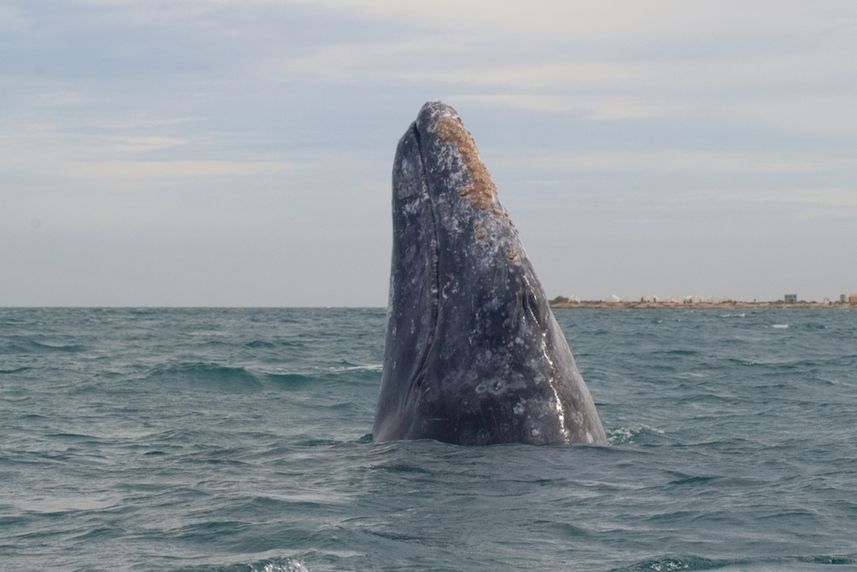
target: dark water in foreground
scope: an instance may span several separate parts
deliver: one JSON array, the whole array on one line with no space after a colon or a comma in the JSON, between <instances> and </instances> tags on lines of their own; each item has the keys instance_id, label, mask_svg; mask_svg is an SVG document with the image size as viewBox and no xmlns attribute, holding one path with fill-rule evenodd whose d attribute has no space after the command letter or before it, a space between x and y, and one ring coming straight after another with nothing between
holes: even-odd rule
<instances>
[{"instance_id":1,"label":"dark water in foreground","mask_svg":"<svg viewBox=\"0 0 857 572\"><path fill-rule=\"evenodd\" d=\"M719 311L558 311L611 439L612 447L541 447L514 445L467 448L426 441L372 444L370 434L382 362L384 311L371 309L0 309L0 569L121 570L655 570L857 570L857 311L769 311L725 314Z\"/></svg>"}]
</instances>

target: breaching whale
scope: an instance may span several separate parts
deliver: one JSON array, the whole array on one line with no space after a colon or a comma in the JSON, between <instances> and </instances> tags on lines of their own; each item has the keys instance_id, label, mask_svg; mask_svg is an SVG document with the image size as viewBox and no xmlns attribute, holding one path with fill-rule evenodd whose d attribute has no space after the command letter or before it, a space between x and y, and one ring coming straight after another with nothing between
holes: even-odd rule
<instances>
[{"instance_id":1,"label":"breaching whale","mask_svg":"<svg viewBox=\"0 0 857 572\"><path fill-rule=\"evenodd\" d=\"M393 170L393 247L383 373L373 432L374 440L431 439L465 445L523 442L536 444L579 443L606 444L606 438L598 413L519 239L517 230L497 198L496 188L456 110L440 102L427 102L398 143Z\"/></svg>"}]
</instances>

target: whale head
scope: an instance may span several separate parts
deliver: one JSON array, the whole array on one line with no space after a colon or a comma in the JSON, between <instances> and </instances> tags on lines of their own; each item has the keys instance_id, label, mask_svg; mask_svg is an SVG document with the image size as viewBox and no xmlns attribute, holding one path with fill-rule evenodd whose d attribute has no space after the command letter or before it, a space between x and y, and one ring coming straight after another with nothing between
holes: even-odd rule
<instances>
[{"instance_id":1,"label":"whale head","mask_svg":"<svg viewBox=\"0 0 857 572\"><path fill-rule=\"evenodd\" d=\"M496 186L480 158L476 145L454 108L439 102L426 103L398 144L393 170L393 248L383 377L373 433L375 440L429 438L460 444L605 442L604 431L592 401L508 213L499 202Z\"/></svg>"}]
</instances>

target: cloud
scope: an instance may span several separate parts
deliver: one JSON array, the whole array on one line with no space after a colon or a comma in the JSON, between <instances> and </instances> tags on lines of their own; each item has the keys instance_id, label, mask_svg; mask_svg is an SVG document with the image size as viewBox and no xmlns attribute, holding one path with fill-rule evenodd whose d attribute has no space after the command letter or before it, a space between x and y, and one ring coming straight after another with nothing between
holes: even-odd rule
<instances>
[{"instance_id":1,"label":"cloud","mask_svg":"<svg viewBox=\"0 0 857 572\"><path fill-rule=\"evenodd\" d=\"M554 112L568 112L576 106L569 98L553 95L545 95L521 93L497 93L489 94L454 94L447 97L450 101L483 105L507 107L515 109L521 109L533 111Z\"/></svg>"},{"instance_id":2,"label":"cloud","mask_svg":"<svg viewBox=\"0 0 857 572\"><path fill-rule=\"evenodd\" d=\"M107 137L103 138L113 152L132 153L145 153L169 149L188 144L189 140L182 138L167 136L127 136L125 137Z\"/></svg>"},{"instance_id":3,"label":"cloud","mask_svg":"<svg viewBox=\"0 0 857 572\"><path fill-rule=\"evenodd\" d=\"M612 151L584 151L542 152L522 157L521 163L533 166L534 170L547 168L554 172L575 172L590 171L648 173L737 173L788 174L829 172L833 170L851 170L854 166L851 157L833 157L825 155L808 155L800 153L763 152L702 151L679 149L654 149L656 150ZM507 162L515 159L509 158Z\"/></svg>"},{"instance_id":4,"label":"cloud","mask_svg":"<svg viewBox=\"0 0 857 572\"><path fill-rule=\"evenodd\" d=\"M254 154L251 159L231 155L211 157L209 151L193 148L194 141L183 136L120 134L110 136L60 131L50 121L37 124L25 121L5 125L9 129L0 138L0 152L4 156L0 166L0 174L15 175L29 174L40 180L87 180L93 183L120 187L130 183L163 182L179 179L197 179L217 177L242 177L279 174L293 169L296 162L270 154ZM181 147L190 147L183 159L170 153ZM128 155L142 155L137 159L128 159Z\"/></svg>"},{"instance_id":5,"label":"cloud","mask_svg":"<svg viewBox=\"0 0 857 572\"><path fill-rule=\"evenodd\" d=\"M241 160L150 160L146 161L121 161L77 162L66 171L68 176L89 179L103 179L111 181L124 181L139 182L152 179L163 180L172 180L182 178L202 178L232 176L248 176L278 174L289 170L292 166L287 161Z\"/></svg>"},{"instance_id":6,"label":"cloud","mask_svg":"<svg viewBox=\"0 0 857 572\"><path fill-rule=\"evenodd\" d=\"M573 113L587 119L612 121L618 120L654 118L664 113L666 107L657 103L629 97L594 97L530 94L523 93L488 93L484 94L455 94L447 96L450 101L492 106L506 107L531 111L559 113Z\"/></svg>"},{"instance_id":7,"label":"cloud","mask_svg":"<svg viewBox=\"0 0 857 572\"><path fill-rule=\"evenodd\" d=\"M50 90L39 91L31 95L31 101L33 105L43 108L56 109L60 109L74 107L82 107L92 103L92 99L83 93L77 90L64 88L58 85Z\"/></svg>"},{"instance_id":8,"label":"cloud","mask_svg":"<svg viewBox=\"0 0 857 572\"><path fill-rule=\"evenodd\" d=\"M671 2L659 4L658 11L641 2L616 3L535 1L526 7L494 7L482 2L421 4L378 1L329 0L315 5L360 12L412 32L393 39L364 39L358 42L330 41L263 65L273 76L379 86L395 84L465 102L527 111L560 113L601 121L667 118L693 125L731 124L808 134L857 134L857 59L841 56L853 44L857 25L857 4L837 3L822 11L794 3L753 2L748 5Z\"/></svg>"},{"instance_id":9,"label":"cloud","mask_svg":"<svg viewBox=\"0 0 857 572\"><path fill-rule=\"evenodd\" d=\"M750 188L739 191L725 190L715 192L695 193L687 199L694 201L706 203L716 208L721 205L737 205L742 208L753 207L757 213L765 213L768 217L772 211L785 212L808 224L828 222L851 222L857 215L857 188L779 188L764 190Z\"/></svg>"},{"instance_id":10,"label":"cloud","mask_svg":"<svg viewBox=\"0 0 857 572\"><path fill-rule=\"evenodd\" d=\"M394 0L320 0L314 3L333 9L345 8L368 13L382 20L423 22L449 29L490 30L512 37L516 34L537 34L546 41L556 42L558 38L579 38L600 43L635 40L641 37L654 38L698 39L700 29L721 31L730 35L741 33L758 35L767 31L789 34L797 30L839 24L843 10L855 14L853 7L847 0L830 2L831 10L821 11L804 3L769 0L757 0L750 2L727 0L714 4L681 0L661 0L655 8L650 3L631 0L607 3L596 0L530 0L524 5L512 3L501 4L488 0L461 2L454 0L439 0L429 3L411 3Z\"/></svg>"},{"instance_id":11,"label":"cloud","mask_svg":"<svg viewBox=\"0 0 857 572\"><path fill-rule=\"evenodd\" d=\"M722 192L697 194L697 198L708 201L774 204L787 204L824 209L828 212L837 212L841 215L854 216L853 209L857 209L857 187L853 188L830 188L826 189L812 188L761 190L748 190L740 192Z\"/></svg>"},{"instance_id":12,"label":"cloud","mask_svg":"<svg viewBox=\"0 0 857 572\"><path fill-rule=\"evenodd\" d=\"M820 135L857 135L857 89L854 93L817 93L798 95L775 95L762 99L751 99L736 104L733 109L720 109L720 116L731 115L733 119L737 117L749 123L756 123L804 133ZM857 66L853 71L857 78Z\"/></svg>"},{"instance_id":13,"label":"cloud","mask_svg":"<svg viewBox=\"0 0 857 572\"><path fill-rule=\"evenodd\" d=\"M259 158L245 160L233 159L164 159L134 160L81 158L69 156L62 148L54 149L4 151L6 169L0 169L0 173L40 173L37 178L71 181L84 180L103 185L124 186L130 184L136 186L153 181L169 182L179 179L200 179L218 177L247 177L280 174L294 169L294 163L284 159L267 160ZM121 144L112 146L112 151L118 153L137 153L170 147L144 147L138 142L133 145Z\"/></svg>"},{"instance_id":14,"label":"cloud","mask_svg":"<svg viewBox=\"0 0 857 572\"><path fill-rule=\"evenodd\" d=\"M29 31L32 26L31 21L19 10L11 6L5 5L0 5L0 30L4 30L16 33Z\"/></svg>"}]
</instances>

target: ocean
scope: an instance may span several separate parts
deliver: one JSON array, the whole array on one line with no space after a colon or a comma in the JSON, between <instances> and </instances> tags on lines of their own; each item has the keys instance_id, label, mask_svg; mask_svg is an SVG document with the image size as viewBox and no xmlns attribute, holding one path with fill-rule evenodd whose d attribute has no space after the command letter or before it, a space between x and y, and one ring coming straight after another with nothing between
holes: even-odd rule
<instances>
[{"instance_id":1,"label":"ocean","mask_svg":"<svg viewBox=\"0 0 857 572\"><path fill-rule=\"evenodd\" d=\"M453 571L554 570L620 571L857 569L857 312L846 310L560 310L556 312L599 410L611 443L610 447L508 445L466 448L432 441L372 443L371 430L382 365L385 317L384 309L5 309L0 309L0 569L5 570Z\"/></svg>"}]
</instances>

